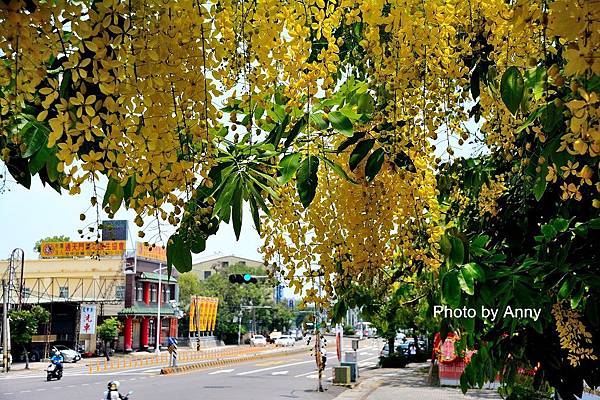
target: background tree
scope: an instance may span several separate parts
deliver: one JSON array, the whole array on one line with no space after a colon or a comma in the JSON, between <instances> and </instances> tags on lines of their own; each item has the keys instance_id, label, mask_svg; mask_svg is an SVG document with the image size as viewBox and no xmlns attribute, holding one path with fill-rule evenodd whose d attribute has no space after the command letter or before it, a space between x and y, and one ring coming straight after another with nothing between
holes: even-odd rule
<instances>
[{"instance_id":1,"label":"background tree","mask_svg":"<svg viewBox=\"0 0 600 400\"><path fill-rule=\"evenodd\" d=\"M289 326L289 320L293 318L293 314L282 305L276 305L273 300L273 288L277 285L273 279L259 279L257 284L232 284L227 277L231 274L240 274L249 273L253 275L266 275L267 271L262 268L252 268L237 264L225 270L221 270L200 282L200 289L199 294L204 296L219 297L219 304L215 334L227 343L237 343L238 325L234 320L238 317L241 305L268 306L270 309L244 310L242 316L242 333L247 332L247 327L252 325L252 316L256 317L254 322L258 332L265 333L270 329L282 330Z\"/></svg>"},{"instance_id":2,"label":"background tree","mask_svg":"<svg viewBox=\"0 0 600 400\"><path fill-rule=\"evenodd\" d=\"M52 242L60 242L71 241L70 237L63 235L57 235L55 236L51 236L38 240L35 244L33 249L36 253L41 254L41 243L45 241Z\"/></svg>"},{"instance_id":3,"label":"background tree","mask_svg":"<svg viewBox=\"0 0 600 400\"><path fill-rule=\"evenodd\" d=\"M41 325L48 323L50 317L50 313L40 306L36 305L29 310L23 310L19 311L15 310L11 310L9 315L11 331L11 338L14 343L21 346L25 357L26 365L25 369L29 369L29 357L27 345L31 343L32 336L38 333L38 331Z\"/></svg>"},{"instance_id":4,"label":"background tree","mask_svg":"<svg viewBox=\"0 0 600 400\"><path fill-rule=\"evenodd\" d=\"M112 317L105 320L99 325L97 329L98 335L102 341L104 345L104 351L107 361L110 360L110 354L109 356L110 348L110 344L117 338L119 333L120 324L116 317Z\"/></svg>"}]
</instances>

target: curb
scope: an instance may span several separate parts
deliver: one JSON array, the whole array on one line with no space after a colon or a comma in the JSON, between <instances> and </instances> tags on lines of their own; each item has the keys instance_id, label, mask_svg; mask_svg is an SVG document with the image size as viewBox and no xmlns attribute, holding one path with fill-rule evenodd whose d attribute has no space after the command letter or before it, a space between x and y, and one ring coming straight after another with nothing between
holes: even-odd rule
<instances>
[{"instance_id":1,"label":"curb","mask_svg":"<svg viewBox=\"0 0 600 400\"><path fill-rule=\"evenodd\" d=\"M175 367L167 367L161 368L161 375L169 375L194 370L228 365L246 361L250 361L259 359L275 357L288 354L294 354L303 352L307 349L300 349L283 352L279 352L263 354L257 354L246 356L228 358L212 360L184 365Z\"/></svg>"}]
</instances>

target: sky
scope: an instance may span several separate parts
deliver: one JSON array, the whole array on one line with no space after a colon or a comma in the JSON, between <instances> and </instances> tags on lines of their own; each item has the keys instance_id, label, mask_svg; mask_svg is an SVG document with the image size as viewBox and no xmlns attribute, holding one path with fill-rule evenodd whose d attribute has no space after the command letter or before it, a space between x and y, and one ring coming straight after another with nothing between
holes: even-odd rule
<instances>
[{"instance_id":1,"label":"sky","mask_svg":"<svg viewBox=\"0 0 600 400\"><path fill-rule=\"evenodd\" d=\"M41 238L57 235L65 235L70 237L72 241L82 240L77 230L85 227L94 217L94 211L89 209L92 190L89 186L82 188L82 194L72 196L65 192L61 196L52 189L41 184L38 176L32 177L32 184L29 190L11 180L10 174L5 191L0 193L0 259L7 259L14 248L23 248L26 260L38 258L38 254L33 251L34 243ZM240 240L236 242L232 225L222 224L217 234L208 239L206 249L203 253L194 256L194 262L224 255L233 255L258 260L263 260L258 248L263 244L254 227L249 209L245 209ZM116 214L114 219L129 219L129 239L126 247L133 249L133 240L137 239L137 227L133 222L135 213L122 207ZM82 222L79 217L81 213L87 213L86 221ZM6 173L4 167L0 164L0 174ZM106 214L101 213L101 218L106 218ZM171 228L167 233L171 233L175 230Z\"/></svg>"}]
</instances>

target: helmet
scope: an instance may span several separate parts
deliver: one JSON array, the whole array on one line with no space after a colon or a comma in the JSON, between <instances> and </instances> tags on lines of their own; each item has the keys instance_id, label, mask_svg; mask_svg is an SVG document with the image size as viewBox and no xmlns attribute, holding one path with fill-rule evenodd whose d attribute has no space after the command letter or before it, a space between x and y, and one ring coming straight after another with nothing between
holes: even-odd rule
<instances>
[{"instance_id":1,"label":"helmet","mask_svg":"<svg viewBox=\"0 0 600 400\"><path fill-rule=\"evenodd\" d=\"M110 381L108 384L108 389L114 391L118 390L120 384L119 381Z\"/></svg>"},{"instance_id":2,"label":"helmet","mask_svg":"<svg viewBox=\"0 0 600 400\"><path fill-rule=\"evenodd\" d=\"M60 356L61 353L57 350L55 350L54 355L59 356Z\"/></svg>"}]
</instances>

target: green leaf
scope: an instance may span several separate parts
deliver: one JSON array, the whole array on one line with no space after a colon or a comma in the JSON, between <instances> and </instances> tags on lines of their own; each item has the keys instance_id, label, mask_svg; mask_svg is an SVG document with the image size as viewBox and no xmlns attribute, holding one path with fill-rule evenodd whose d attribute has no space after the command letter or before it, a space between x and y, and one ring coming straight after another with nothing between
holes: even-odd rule
<instances>
[{"instance_id":1,"label":"green leaf","mask_svg":"<svg viewBox=\"0 0 600 400\"><path fill-rule=\"evenodd\" d=\"M284 145L286 148L290 146L298 135L302 129L307 124L308 120L308 115L304 115L302 118L297 121L289 132L288 132L286 140L284 143Z\"/></svg>"},{"instance_id":2,"label":"green leaf","mask_svg":"<svg viewBox=\"0 0 600 400\"><path fill-rule=\"evenodd\" d=\"M136 179L135 175L133 175L128 179L127 183L124 188L124 196L125 206L128 207L128 204L129 200L133 195L135 189L136 183Z\"/></svg>"},{"instance_id":3,"label":"green leaf","mask_svg":"<svg viewBox=\"0 0 600 400\"><path fill-rule=\"evenodd\" d=\"M440 241L440 248L442 253L445 257L449 257L450 254L452 249L452 245L447 235L446 236L445 234L441 236Z\"/></svg>"},{"instance_id":4,"label":"green leaf","mask_svg":"<svg viewBox=\"0 0 600 400\"><path fill-rule=\"evenodd\" d=\"M297 183L296 187L302 204L304 208L308 207L314 198L318 182L317 176L319 165L319 158L315 156L307 156L301 163L299 168L296 173Z\"/></svg>"},{"instance_id":5,"label":"green leaf","mask_svg":"<svg viewBox=\"0 0 600 400\"><path fill-rule=\"evenodd\" d=\"M488 235L479 235L471 240L470 248L470 252L474 255L480 255L485 253L484 248L486 246L490 239Z\"/></svg>"},{"instance_id":6,"label":"green leaf","mask_svg":"<svg viewBox=\"0 0 600 400\"><path fill-rule=\"evenodd\" d=\"M327 129L329 126L329 122L324 119L324 114L322 113L314 113L310 115L310 120L314 125L317 129L322 131Z\"/></svg>"},{"instance_id":7,"label":"green leaf","mask_svg":"<svg viewBox=\"0 0 600 400\"><path fill-rule=\"evenodd\" d=\"M566 299L570 294L573 288L573 284L574 284L573 280L567 278L563 283L559 291L559 298L564 299Z\"/></svg>"},{"instance_id":8,"label":"green leaf","mask_svg":"<svg viewBox=\"0 0 600 400\"><path fill-rule=\"evenodd\" d=\"M102 205L103 208L108 205L113 213L116 213L120 206L123 200L124 196L124 190L118 181L111 178L108 183L106 191L103 198ZM109 201L113 193L115 197L113 202Z\"/></svg>"},{"instance_id":9,"label":"green leaf","mask_svg":"<svg viewBox=\"0 0 600 400\"><path fill-rule=\"evenodd\" d=\"M460 294L461 290L456 271L450 271L444 276L442 284L442 294L444 299L447 304L454 307L459 305L460 301Z\"/></svg>"},{"instance_id":10,"label":"green leaf","mask_svg":"<svg viewBox=\"0 0 600 400\"><path fill-rule=\"evenodd\" d=\"M475 279L481 281L485 280L485 271L478 264L474 263L468 263L462 266L463 270L464 270L468 271L471 276Z\"/></svg>"},{"instance_id":11,"label":"green leaf","mask_svg":"<svg viewBox=\"0 0 600 400\"><path fill-rule=\"evenodd\" d=\"M196 234L192 239L191 247L190 249L192 253L197 254L198 254L204 251L206 247L206 241L204 237L200 235Z\"/></svg>"},{"instance_id":12,"label":"green leaf","mask_svg":"<svg viewBox=\"0 0 600 400\"><path fill-rule=\"evenodd\" d=\"M544 178L544 177L540 176L535 182L533 187L533 191L536 201L538 201L539 202L543 195L547 187L547 182Z\"/></svg>"},{"instance_id":13,"label":"green leaf","mask_svg":"<svg viewBox=\"0 0 600 400\"><path fill-rule=\"evenodd\" d=\"M345 170L338 164L324 156L319 156L320 159L324 161L327 166L328 167L332 170L340 177L346 180L356 184L357 182L348 176Z\"/></svg>"},{"instance_id":14,"label":"green leaf","mask_svg":"<svg viewBox=\"0 0 600 400\"><path fill-rule=\"evenodd\" d=\"M190 249L186 246L182 238L177 234L173 234L169 239L167 246L167 261L168 267L174 266L180 273L189 272L192 267L192 258Z\"/></svg>"},{"instance_id":15,"label":"green leaf","mask_svg":"<svg viewBox=\"0 0 600 400\"><path fill-rule=\"evenodd\" d=\"M462 290L469 295L474 295L474 280L470 270L466 268L461 268L461 269L457 276L458 281Z\"/></svg>"},{"instance_id":16,"label":"green leaf","mask_svg":"<svg viewBox=\"0 0 600 400\"><path fill-rule=\"evenodd\" d=\"M243 188L242 190L241 180L238 180L233 196L231 204L231 212L234 231L237 240L239 240L241 230L243 209L243 200L242 196Z\"/></svg>"},{"instance_id":17,"label":"green leaf","mask_svg":"<svg viewBox=\"0 0 600 400\"><path fill-rule=\"evenodd\" d=\"M546 224L541 226L541 231L545 238L549 241L555 238L558 234L558 232L552 224Z\"/></svg>"},{"instance_id":18,"label":"green leaf","mask_svg":"<svg viewBox=\"0 0 600 400\"><path fill-rule=\"evenodd\" d=\"M575 234L582 237L587 238L588 234L588 225L586 224L581 223L577 223L574 230Z\"/></svg>"},{"instance_id":19,"label":"green leaf","mask_svg":"<svg viewBox=\"0 0 600 400\"><path fill-rule=\"evenodd\" d=\"M293 153L287 155L283 157L279 163L279 167L281 175L277 180L280 184L284 184L290 181L296 172L300 165L300 161L301 155L298 153Z\"/></svg>"},{"instance_id":20,"label":"green leaf","mask_svg":"<svg viewBox=\"0 0 600 400\"><path fill-rule=\"evenodd\" d=\"M254 224L257 231L260 236L261 233L261 228L259 215L257 203L253 195L252 194L249 198L250 209Z\"/></svg>"},{"instance_id":21,"label":"green leaf","mask_svg":"<svg viewBox=\"0 0 600 400\"><path fill-rule=\"evenodd\" d=\"M507 68L502 77L500 89L502 100L511 113L515 115L518 109L524 94L524 83L522 75L518 68L514 66Z\"/></svg>"},{"instance_id":22,"label":"green leaf","mask_svg":"<svg viewBox=\"0 0 600 400\"><path fill-rule=\"evenodd\" d=\"M42 146L46 148L47 142L47 137L44 131L38 129L33 123L29 122L22 129L20 133L22 142L26 144L26 149L22 156L24 158L30 157L39 150Z\"/></svg>"},{"instance_id":23,"label":"green leaf","mask_svg":"<svg viewBox=\"0 0 600 400\"><path fill-rule=\"evenodd\" d=\"M374 106L375 102L373 98L369 93L365 92L365 93L360 94L357 100L358 113L363 114L369 114L373 112L374 110Z\"/></svg>"},{"instance_id":24,"label":"green leaf","mask_svg":"<svg viewBox=\"0 0 600 400\"><path fill-rule=\"evenodd\" d=\"M364 132L355 132L353 136L343 141L339 146L336 151L339 153L343 151L350 146L356 143L366 135L366 133Z\"/></svg>"},{"instance_id":25,"label":"green leaf","mask_svg":"<svg viewBox=\"0 0 600 400\"><path fill-rule=\"evenodd\" d=\"M53 149L51 149L46 146L42 146L31 158L28 165L30 173L34 175L40 171L45 165L47 161L49 156L53 151Z\"/></svg>"},{"instance_id":26,"label":"green leaf","mask_svg":"<svg viewBox=\"0 0 600 400\"><path fill-rule=\"evenodd\" d=\"M357 144L355 148L352 152L349 158L349 166L352 172L354 170L372 148L375 142L374 138L361 141Z\"/></svg>"},{"instance_id":27,"label":"green leaf","mask_svg":"<svg viewBox=\"0 0 600 400\"><path fill-rule=\"evenodd\" d=\"M588 224L589 228L594 229L600 229L600 218L595 218L590 220L589 219Z\"/></svg>"},{"instance_id":28,"label":"green leaf","mask_svg":"<svg viewBox=\"0 0 600 400\"><path fill-rule=\"evenodd\" d=\"M451 250L449 258L451 265L459 265L463 264L464 260L464 245L462 241L458 238L450 235L449 239L451 244Z\"/></svg>"},{"instance_id":29,"label":"green leaf","mask_svg":"<svg viewBox=\"0 0 600 400\"><path fill-rule=\"evenodd\" d=\"M380 171L384 161L385 157L383 147L380 147L371 154L367 161L365 168L365 173L367 181L371 181Z\"/></svg>"},{"instance_id":30,"label":"green leaf","mask_svg":"<svg viewBox=\"0 0 600 400\"><path fill-rule=\"evenodd\" d=\"M48 176L50 182L55 182L58 180L59 174L57 168L59 163L59 159L57 157L55 153L50 153L47 159L46 166L47 177Z\"/></svg>"},{"instance_id":31,"label":"green leaf","mask_svg":"<svg viewBox=\"0 0 600 400\"><path fill-rule=\"evenodd\" d=\"M338 111L333 111L329 113L329 120L333 128L344 135L350 137L353 135L353 127L352 123L349 118Z\"/></svg>"},{"instance_id":32,"label":"green leaf","mask_svg":"<svg viewBox=\"0 0 600 400\"><path fill-rule=\"evenodd\" d=\"M554 228L559 232L564 232L568 229L569 225L569 221L563 218L557 218L553 220L552 219L551 223Z\"/></svg>"},{"instance_id":33,"label":"green leaf","mask_svg":"<svg viewBox=\"0 0 600 400\"><path fill-rule=\"evenodd\" d=\"M231 205L233 196L238 184L239 176L235 175L232 179L228 179L221 192L218 197L213 210L213 216L218 215L219 218L227 223L229 222L231 210Z\"/></svg>"},{"instance_id":34,"label":"green leaf","mask_svg":"<svg viewBox=\"0 0 600 400\"><path fill-rule=\"evenodd\" d=\"M59 91L59 95L61 99L66 99L70 96L68 92L70 87L72 76L72 74L71 70L66 70L63 74L63 75Z\"/></svg>"}]
</instances>

